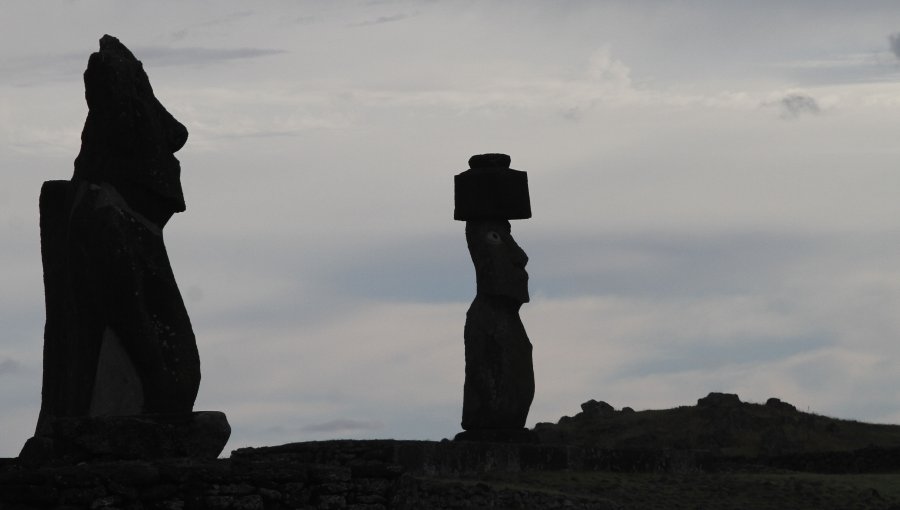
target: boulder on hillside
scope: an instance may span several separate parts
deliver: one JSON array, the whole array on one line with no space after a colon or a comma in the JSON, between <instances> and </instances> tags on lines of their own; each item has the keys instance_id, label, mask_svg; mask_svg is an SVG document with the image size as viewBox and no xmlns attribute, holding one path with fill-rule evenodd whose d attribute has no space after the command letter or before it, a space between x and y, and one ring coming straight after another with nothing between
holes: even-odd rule
<instances>
[{"instance_id":1,"label":"boulder on hillside","mask_svg":"<svg viewBox=\"0 0 900 510\"><path fill-rule=\"evenodd\" d=\"M593 399L581 404L581 408L585 415L592 416L597 416L606 415L615 412L614 407L603 401L597 401Z\"/></svg>"},{"instance_id":2,"label":"boulder on hillside","mask_svg":"<svg viewBox=\"0 0 900 510\"><path fill-rule=\"evenodd\" d=\"M698 399L697 407L704 407L708 408L715 407L734 407L740 405L741 401L737 394L722 393L716 392L711 392L705 397Z\"/></svg>"},{"instance_id":3,"label":"boulder on hillside","mask_svg":"<svg viewBox=\"0 0 900 510\"><path fill-rule=\"evenodd\" d=\"M796 411L796 407L786 402L784 402L777 398L772 397L768 399L766 403L766 407L780 410L785 411Z\"/></svg>"}]
</instances>

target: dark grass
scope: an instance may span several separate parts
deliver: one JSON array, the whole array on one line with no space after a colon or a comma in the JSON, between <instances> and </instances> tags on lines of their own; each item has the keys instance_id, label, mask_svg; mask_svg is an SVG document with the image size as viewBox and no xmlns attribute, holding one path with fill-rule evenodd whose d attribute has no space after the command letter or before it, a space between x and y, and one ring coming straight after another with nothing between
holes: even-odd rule
<instances>
[{"instance_id":1,"label":"dark grass","mask_svg":"<svg viewBox=\"0 0 900 510\"><path fill-rule=\"evenodd\" d=\"M580 413L573 417L564 417L556 424L539 424L534 431L540 435L542 442L572 444L611 449L623 448L697 450L711 451L724 455L751 457L818 452L840 452L857 450L875 445L883 448L900 447L900 426L862 423L857 421L837 419L799 411L786 404L772 405L745 403L741 402L733 405L676 407L672 409L635 412L610 411L601 413Z\"/></svg>"},{"instance_id":2,"label":"dark grass","mask_svg":"<svg viewBox=\"0 0 900 510\"><path fill-rule=\"evenodd\" d=\"M646 509L749 509L842 510L865 509L900 510L900 474L833 475L787 472L675 473L660 474L638 473L536 471L516 473L497 473L482 475L475 479L459 478L429 479L438 483L485 484L498 491L508 489L548 494L583 502L596 502L597 508Z\"/></svg>"}]
</instances>

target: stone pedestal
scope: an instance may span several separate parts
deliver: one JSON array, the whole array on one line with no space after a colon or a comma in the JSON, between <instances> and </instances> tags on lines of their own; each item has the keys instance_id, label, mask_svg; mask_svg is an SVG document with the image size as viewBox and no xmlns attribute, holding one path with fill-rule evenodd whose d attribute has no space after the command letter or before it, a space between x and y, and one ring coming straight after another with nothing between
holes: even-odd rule
<instances>
[{"instance_id":1,"label":"stone pedestal","mask_svg":"<svg viewBox=\"0 0 900 510\"><path fill-rule=\"evenodd\" d=\"M221 453L230 436L231 428L224 413L215 411L176 414L145 414L126 416L80 417L57 418L49 423L48 434L33 437L27 441L19 456L20 461L31 464L40 464L54 461L68 463L91 461L154 459L178 457L215 458Z\"/></svg>"},{"instance_id":2,"label":"stone pedestal","mask_svg":"<svg viewBox=\"0 0 900 510\"><path fill-rule=\"evenodd\" d=\"M479 429L464 431L459 433L454 437L454 441L490 442L491 443L512 443L521 444L538 443L539 439L533 432L525 428L512 428L508 429Z\"/></svg>"}]
</instances>

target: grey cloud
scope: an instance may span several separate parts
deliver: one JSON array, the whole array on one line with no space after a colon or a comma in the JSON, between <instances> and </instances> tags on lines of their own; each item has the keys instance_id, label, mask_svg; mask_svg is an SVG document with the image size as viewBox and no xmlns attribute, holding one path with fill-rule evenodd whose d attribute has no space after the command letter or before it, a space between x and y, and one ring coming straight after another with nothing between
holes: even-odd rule
<instances>
[{"instance_id":1,"label":"grey cloud","mask_svg":"<svg viewBox=\"0 0 900 510\"><path fill-rule=\"evenodd\" d=\"M636 377L701 370L710 370L727 365L736 364L763 364L777 361L791 356L824 348L834 343L834 337L823 332L819 334L813 333L804 336L763 338L755 337L722 339L712 342L708 339L704 342L682 345L622 368L616 372L616 377ZM727 344L719 343L728 340Z\"/></svg>"},{"instance_id":2,"label":"grey cloud","mask_svg":"<svg viewBox=\"0 0 900 510\"><path fill-rule=\"evenodd\" d=\"M0 376L16 373L22 370L24 367L22 364L12 359L7 358L0 362Z\"/></svg>"},{"instance_id":3,"label":"grey cloud","mask_svg":"<svg viewBox=\"0 0 900 510\"><path fill-rule=\"evenodd\" d=\"M173 41L180 41L188 37L189 31L188 29L181 29L172 32L171 37Z\"/></svg>"},{"instance_id":4,"label":"grey cloud","mask_svg":"<svg viewBox=\"0 0 900 510\"><path fill-rule=\"evenodd\" d=\"M87 64L90 53L97 50L91 49L83 52L74 52L40 55L25 58L11 59L0 63L0 80L16 86L32 86L33 84L75 79L82 73ZM195 65L200 66L220 63L233 60L258 58L286 53L286 50L261 48L210 48L188 47L179 48L157 47L137 47L132 49L139 60L157 67Z\"/></svg>"},{"instance_id":5,"label":"grey cloud","mask_svg":"<svg viewBox=\"0 0 900 510\"><path fill-rule=\"evenodd\" d=\"M318 21L318 17L311 15L304 15L298 17L293 20L293 23L300 25L309 25L314 23Z\"/></svg>"},{"instance_id":6,"label":"grey cloud","mask_svg":"<svg viewBox=\"0 0 900 510\"><path fill-rule=\"evenodd\" d=\"M383 428L383 424L379 422L366 421L349 419L336 419L321 423L305 426L301 430L305 432L317 432L315 433L326 432L330 433L373 430L379 430Z\"/></svg>"},{"instance_id":7,"label":"grey cloud","mask_svg":"<svg viewBox=\"0 0 900 510\"><path fill-rule=\"evenodd\" d=\"M814 115L819 114L821 110L816 100L811 96L803 94L789 94L776 103L781 109L781 116L784 118L796 118L806 114Z\"/></svg>"},{"instance_id":8,"label":"grey cloud","mask_svg":"<svg viewBox=\"0 0 900 510\"><path fill-rule=\"evenodd\" d=\"M368 299L384 299L392 301L407 301L431 303L460 301L470 299L474 294L474 276L468 251L464 239L459 231L449 231L443 234L427 234L412 238L395 239L391 243L378 246L368 246L365 258L352 254L335 258L327 271L320 273L317 283L324 288L329 287L342 295Z\"/></svg>"},{"instance_id":9,"label":"grey cloud","mask_svg":"<svg viewBox=\"0 0 900 510\"><path fill-rule=\"evenodd\" d=\"M253 11L246 10L226 14L221 16L197 23L188 27L176 30L171 33L172 40L176 41L185 39L199 28L210 28L230 23L253 15Z\"/></svg>"},{"instance_id":10,"label":"grey cloud","mask_svg":"<svg viewBox=\"0 0 900 510\"><path fill-rule=\"evenodd\" d=\"M325 277L317 276L317 280L309 281L305 276L310 267L319 267L328 256L309 246L289 247L280 239L247 232L239 243L229 236L206 235L202 240L173 234L168 243L185 251L185 255L178 267L186 277L179 277L179 284L185 289L197 286L205 294L203 301L190 303L189 310L195 329L210 329L243 327L277 329L284 328L309 327L332 320L348 312L357 304L348 301L340 286ZM215 296L234 292L258 295L257 299L247 298L235 303L221 304ZM221 275L232 268L240 268L240 273L248 277L249 281L241 281L239 285L243 290L235 290L235 283L222 279ZM273 281L283 281L286 275L294 275L289 286L275 286L266 292L258 293L258 289L245 287L270 287ZM218 261L221 265L211 265L208 261ZM334 266L326 265L326 271Z\"/></svg>"},{"instance_id":11,"label":"grey cloud","mask_svg":"<svg viewBox=\"0 0 900 510\"><path fill-rule=\"evenodd\" d=\"M79 76L87 65L88 53L81 54L73 53L63 54L45 54L6 60L0 63L0 81L19 87L26 87L41 83L55 82L73 79Z\"/></svg>"},{"instance_id":12,"label":"grey cloud","mask_svg":"<svg viewBox=\"0 0 900 510\"><path fill-rule=\"evenodd\" d=\"M577 122L581 121L584 117L585 113L585 109L578 107L572 107L563 110L560 114L562 118L568 121L573 122Z\"/></svg>"},{"instance_id":13,"label":"grey cloud","mask_svg":"<svg viewBox=\"0 0 900 510\"><path fill-rule=\"evenodd\" d=\"M227 49L190 47L178 48L156 47L135 48L134 53L142 60L156 66L208 65L232 60L257 58L286 53L286 50L258 48L235 48Z\"/></svg>"},{"instance_id":14,"label":"grey cloud","mask_svg":"<svg viewBox=\"0 0 900 510\"><path fill-rule=\"evenodd\" d=\"M807 86L888 82L896 81L895 69L891 66L884 65L883 59L869 52L855 52L838 54L825 58L809 60L795 60L776 64L776 68L785 73L790 80L800 86ZM890 38L892 44L896 43L892 38L900 36L899 32Z\"/></svg>"},{"instance_id":15,"label":"grey cloud","mask_svg":"<svg viewBox=\"0 0 900 510\"><path fill-rule=\"evenodd\" d=\"M384 16L380 16L372 20L368 20L353 24L350 26L359 27L368 26L389 23L393 22L400 21L413 17L415 15L403 14L394 14L396 15Z\"/></svg>"},{"instance_id":16,"label":"grey cloud","mask_svg":"<svg viewBox=\"0 0 900 510\"><path fill-rule=\"evenodd\" d=\"M303 132L300 130L273 130L261 129L256 131L225 133L207 133L206 136L209 139L223 140L232 139L259 138L277 138L294 137L298 136Z\"/></svg>"},{"instance_id":17,"label":"grey cloud","mask_svg":"<svg viewBox=\"0 0 900 510\"><path fill-rule=\"evenodd\" d=\"M890 48L893 54L900 60L900 32L889 35L889 40Z\"/></svg>"},{"instance_id":18,"label":"grey cloud","mask_svg":"<svg viewBox=\"0 0 900 510\"><path fill-rule=\"evenodd\" d=\"M533 292L555 297L586 295L609 295L655 299L689 296L731 295L764 290L801 261L818 253L829 245L829 240L810 236L755 232L743 232L700 234L664 234L648 232L631 234L599 235L586 238L545 234L522 243L530 258L529 265Z\"/></svg>"},{"instance_id":19,"label":"grey cloud","mask_svg":"<svg viewBox=\"0 0 900 510\"><path fill-rule=\"evenodd\" d=\"M531 278L532 293L556 298L586 295L611 295L648 298L715 295L762 291L806 260L814 260L833 250L841 241L825 237L756 232L740 232L701 234L665 234L645 232L630 234L615 234L580 237L548 233L533 233L517 239L530 258L528 268ZM322 262L314 279L305 283L342 298L433 303L469 301L475 294L475 280L468 251L460 232L449 230L445 233L393 239L384 243L366 246L364 256L359 256L359 250L346 250L346 254Z\"/></svg>"},{"instance_id":20,"label":"grey cloud","mask_svg":"<svg viewBox=\"0 0 900 510\"><path fill-rule=\"evenodd\" d=\"M253 15L255 13L250 10L243 10L226 14L216 18L203 22L197 24L197 26L215 26L225 24L245 18Z\"/></svg>"}]
</instances>

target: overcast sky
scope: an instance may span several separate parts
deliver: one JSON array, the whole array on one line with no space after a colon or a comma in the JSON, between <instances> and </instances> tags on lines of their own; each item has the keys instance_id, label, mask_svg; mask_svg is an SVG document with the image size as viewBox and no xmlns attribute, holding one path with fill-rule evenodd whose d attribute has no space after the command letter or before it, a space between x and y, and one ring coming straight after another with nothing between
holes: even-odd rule
<instances>
[{"instance_id":1,"label":"overcast sky","mask_svg":"<svg viewBox=\"0 0 900 510\"><path fill-rule=\"evenodd\" d=\"M691 405L711 391L733 392L754 403L776 396L806 410L841 418L900 424L900 35L900 13L895 2L545 1L412 1L326 2L302 1L9 1L0 4L0 456L14 456L33 431L40 403L44 311L37 200L43 180L70 179L86 112L81 74L104 33L116 36L142 60L158 98L191 134L179 157L188 210L172 219L164 231L169 254L197 336L204 375L195 409L227 412L234 433L227 448L334 438L442 439L459 432L464 372L463 323L476 288L462 223L452 220L453 179L474 153L503 152L530 177L533 219L512 222L513 236L528 254L532 300L520 312L534 347L537 390L527 425L576 413L591 398L638 409Z\"/></svg>"}]
</instances>

